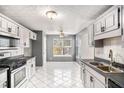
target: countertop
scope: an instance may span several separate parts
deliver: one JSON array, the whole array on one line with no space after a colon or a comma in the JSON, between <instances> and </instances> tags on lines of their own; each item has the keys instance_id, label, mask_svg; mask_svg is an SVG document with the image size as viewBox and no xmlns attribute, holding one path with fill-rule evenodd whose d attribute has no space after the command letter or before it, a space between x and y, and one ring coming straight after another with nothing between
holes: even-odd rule
<instances>
[{"instance_id":1,"label":"countertop","mask_svg":"<svg viewBox=\"0 0 124 93\"><path fill-rule=\"evenodd\" d=\"M109 73L105 73L99 69L89 63L90 62L99 62L93 59L80 59L79 65L80 63L80 65L85 64L93 69L97 72L104 76L105 77L106 77L110 74Z\"/></svg>"},{"instance_id":2,"label":"countertop","mask_svg":"<svg viewBox=\"0 0 124 93\"><path fill-rule=\"evenodd\" d=\"M35 56L24 56L25 59L28 60L34 57Z\"/></svg>"},{"instance_id":3,"label":"countertop","mask_svg":"<svg viewBox=\"0 0 124 93\"><path fill-rule=\"evenodd\" d=\"M110 79L123 88L124 88L124 74L120 73L116 73L115 75L110 75L109 74L108 79Z\"/></svg>"},{"instance_id":4,"label":"countertop","mask_svg":"<svg viewBox=\"0 0 124 93\"><path fill-rule=\"evenodd\" d=\"M97 61L93 59L80 59L80 60L79 64L82 65L83 63L95 70L95 71L99 73L108 79L110 79L117 83L118 84L122 87L124 87L124 73L106 73L102 71L94 66L88 63L91 62L104 62L103 60L99 61ZM106 63L107 62L105 62L105 63Z\"/></svg>"},{"instance_id":5,"label":"countertop","mask_svg":"<svg viewBox=\"0 0 124 93\"><path fill-rule=\"evenodd\" d=\"M8 70L10 68L0 68L0 74Z\"/></svg>"}]
</instances>

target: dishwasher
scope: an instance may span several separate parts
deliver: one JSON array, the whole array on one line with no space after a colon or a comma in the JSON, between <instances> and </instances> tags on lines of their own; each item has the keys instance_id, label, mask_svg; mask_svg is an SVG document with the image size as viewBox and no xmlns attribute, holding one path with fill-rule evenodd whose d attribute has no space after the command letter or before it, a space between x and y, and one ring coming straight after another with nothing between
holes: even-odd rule
<instances>
[{"instance_id":1,"label":"dishwasher","mask_svg":"<svg viewBox=\"0 0 124 93\"><path fill-rule=\"evenodd\" d=\"M108 88L123 88L121 86L114 81L110 79L108 79Z\"/></svg>"}]
</instances>

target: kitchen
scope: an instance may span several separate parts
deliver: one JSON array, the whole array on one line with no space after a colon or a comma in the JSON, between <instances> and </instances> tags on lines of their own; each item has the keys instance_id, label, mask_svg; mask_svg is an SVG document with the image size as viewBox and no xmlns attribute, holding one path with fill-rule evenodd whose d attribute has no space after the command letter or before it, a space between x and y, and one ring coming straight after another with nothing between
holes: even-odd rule
<instances>
[{"instance_id":1,"label":"kitchen","mask_svg":"<svg viewBox=\"0 0 124 93\"><path fill-rule=\"evenodd\" d=\"M0 5L0 88L124 88L124 57L123 53L124 49L124 29L123 21L124 17L124 5L63 5L28 5Z\"/></svg>"}]
</instances>

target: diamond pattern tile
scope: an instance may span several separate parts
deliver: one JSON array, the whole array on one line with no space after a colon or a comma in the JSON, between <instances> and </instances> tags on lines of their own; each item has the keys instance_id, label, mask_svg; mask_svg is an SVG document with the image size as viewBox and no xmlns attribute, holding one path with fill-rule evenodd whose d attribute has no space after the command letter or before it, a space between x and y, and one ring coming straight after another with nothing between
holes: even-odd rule
<instances>
[{"instance_id":1,"label":"diamond pattern tile","mask_svg":"<svg viewBox=\"0 0 124 93\"><path fill-rule=\"evenodd\" d=\"M48 62L42 67L36 67L36 72L34 76L29 81L26 86L26 88L83 88L82 82L80 78L80 66L75 62Z\"/></svg>"}]
</instances>

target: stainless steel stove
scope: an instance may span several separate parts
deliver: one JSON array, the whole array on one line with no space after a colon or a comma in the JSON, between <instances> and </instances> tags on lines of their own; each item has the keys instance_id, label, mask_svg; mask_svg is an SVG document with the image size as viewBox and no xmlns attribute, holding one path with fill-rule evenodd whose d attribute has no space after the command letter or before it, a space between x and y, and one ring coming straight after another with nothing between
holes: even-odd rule
<instances>
[{"instance_id":1,"label":"stainless steel stove","mask_svg":"<svg viewBox=\"0 0 124 93\"><path fill-rule=\"evenodd\" d=\"M15 88L21 86L21 84L23 84L27 79L27 72L26 63L26 59L23 57L15 57L11 58L7 58L0 60L0 67L9 68L8 72L7 76L8 74L7 78L8 77L7 83L7 87L10 88Z\"/></svg>"}]
</instances>

